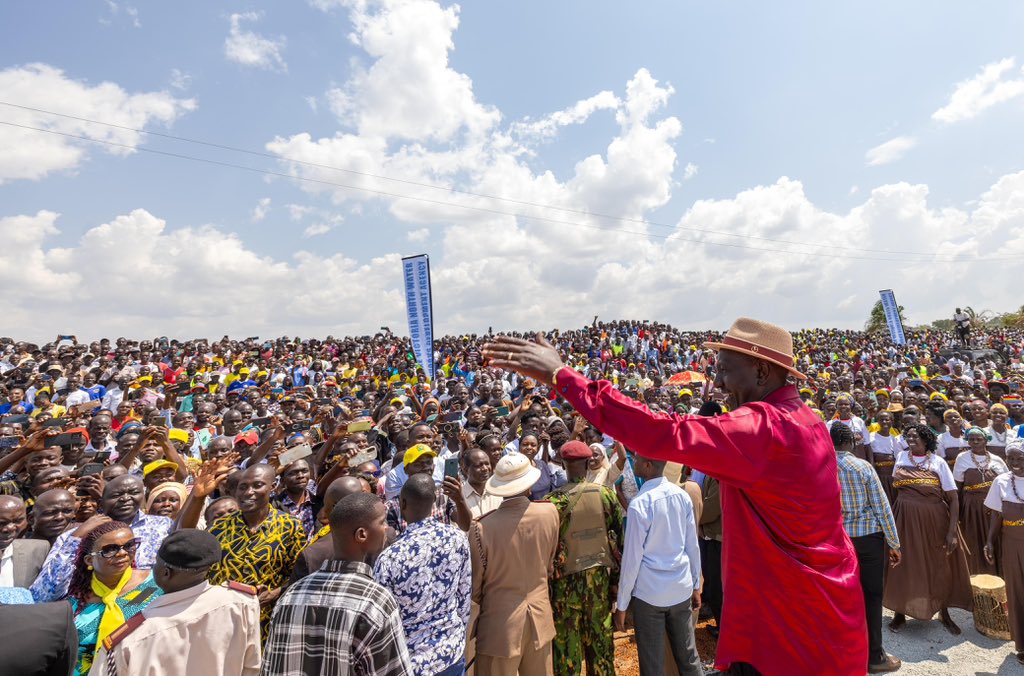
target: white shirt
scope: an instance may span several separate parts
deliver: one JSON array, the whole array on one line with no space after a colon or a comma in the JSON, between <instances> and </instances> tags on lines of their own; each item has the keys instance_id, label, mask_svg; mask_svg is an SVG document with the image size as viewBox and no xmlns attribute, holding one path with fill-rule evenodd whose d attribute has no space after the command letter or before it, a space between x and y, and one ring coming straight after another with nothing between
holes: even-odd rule
<instances>
[{"instance_id":1,"label":"white shirt","mask_svg":"<svg viewBox=\"0 0 1024 676\"><path fill-rule=\"evenodd\" d=\"M14 544L13 542L2 551L4 552L0 556L0 587L7 588L14 587L13 554Z\"/></svg>"},{"instance_id":2,"label":"white shirt","mask_svg":"<svg viewBox=\"0 0 1024 676\"><path fill-rule=\"evenodd\" d=\"M695 519L692 502L684 490L661 476L645 482L629 505L626 522L625 541L621 564L617 607L624 611L633 596L656 607L667 607L679 604L690 598L695 590L700 590L701 569Z\"/></svg>"},{"instance_id":3,"label":"white shirt","mask_svg":"<svg viewBox=\"0 0 1024 676\"><path fill-rule=\"evenodd\" d=\"M107 391L106 395L102 398L102 407L115 412L117 408L123 400L125 393L118 387L114 387Z\"/></svg>"},{"instance_id":4,"label":"white shirt","mask_svg":"<svg viewBox=\"0 0 1024 676\"><path fill-rule=\"evenodd\" d=\"M88 392L80 389L68 394L65 401L65 405L69 407L75 405L82 404L90 401L90 396Z\"/></svg>"},{"instance_id":5,"label":"white shirt","mask_svg":"<svg viewBox=\"0 0 1024 676\"><path fill-rule=\"evenodd\" d=\"M934 453L927 455L927 461L923 463L919 460L915 463L909 451L903 451L897 457L896 463L895 467L904 467L917 468L931 471L937 474L940 482L940 486L943 491L955 491L957 490L952 472L946 462Z\"/></svg>"},{"instance_id":6,"label":"white shirt","mask_svg":"<svg viewBox=\"0 0 1024 676\"><path fill-rule=\"evenodd\" d=\"M1011 441L1017 438L1017 432L1012 428L1007 425L1003 433L997 433L991 425L985 428L985 432L990 436L990 440L987 443L988 446L999 447L1004 447Z\"/></svg>"},{"instance_id":7,"label":"white shirt","mask_svg":"<svg viewBox=\"0 0 1024 676\"><path fill-rule=\"evenodd\" d=\"M953 475L955 480L959 482L963 482L965 473L968 469L976 468L977 466L970 450L958 454L953 469ZM986 453L988 460L983 460L980 455L977 463L991 470L992 469L997 475L1009 472L1009 469L1001 458L991 453Z\"/></svg>"},{"instance_id":8,"label":"white shirt","mask_svg":"<svg viewBox=\"0 0 1024 676\"><path fill-rule=\"evenodd\" d=\"M1017 477L1011 473L1005 473L995 478L991 487L985 500L984 505L990 509L1001 512L1003 511L1003 503L1008 502L1020 503L1021 501L1017 499L1011 486L1011 481L1015 482L1016 487L1019 494L1024 498L1024 478Z\"/></svg>"},{"instance_id":9,"label":"white shirt","mask_svg":"<svg viewBox=\"0 0 1024 676\"><path fill-rule=\"evenodd\" d=\"M963 435L960 437L954 437L947 431L938 436L937 443L937 452L940 456L947 457L953 457L948 451L951 449L955 450L968 447L966 439Z\"/></svg>"},{"instance_id":10,"label":"white shirt","mask_svg":"<svg viewBox=\"0 0 1024 676\"><path fill-rule=\"evenodd\" d=\"M904 451L907 447L901 435L893 436L889 434L882 434L879 432L873 432L870 436L870 445L875 455L887 455L895 457L900 452Z\"/></svg>"},{"instance_id":11,"label":"white shirt","mask_svg":"<svg viewBox=\"0 0 1024 676\"><path fill-rule=\"evenodd\" d=\"M404 484L409 479L404 469L404 464L394 467L387 472L385 479L385 498L390 499L398 497ZM433 479L438 486L443 483L444 475L444 460L436 456L434 463Z\"/></svg>"},{"instance_id":12,"label":"white shirt","mask_svg":"<svg viewBox=\"0 0 1024 676\"><path fill-rule=\"evenodd\" d=\"M861 444L865 444L870 443L869 438L871 438L864 420L857 416L853 416L848 420L833 419L826 422L827 429L831 429L832 423L839 422L846 424L854 434L860 434L862 439Z\"/></svg>"}]
</instances>

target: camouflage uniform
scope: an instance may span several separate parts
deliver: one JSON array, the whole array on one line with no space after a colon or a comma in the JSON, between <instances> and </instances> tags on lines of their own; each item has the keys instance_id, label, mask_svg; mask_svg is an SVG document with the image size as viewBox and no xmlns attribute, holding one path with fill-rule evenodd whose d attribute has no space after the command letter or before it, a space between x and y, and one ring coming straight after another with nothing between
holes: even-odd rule
<instances>
[{"instance_id":1,"label":"camouflage uniform","mask_svg":"<svg viewBox=\"0 0 1024 676\"><path fill-rule=\"evenodd\" d=\"M611 555L616 564L614 571L601 565L565 576L566 552L565 535L569 525L570 491L578 482L572 482L544 498L558 508L560 519L560 536L550 586L553 614L556 631L552 646L554 674L558 676L581 674L585 657L588 676L615 676L612 613L612 587L618 583L618 562L620 561L623 535L623 514L615 493L602 486L600 490Z\"/></svg>"}]
</instances>

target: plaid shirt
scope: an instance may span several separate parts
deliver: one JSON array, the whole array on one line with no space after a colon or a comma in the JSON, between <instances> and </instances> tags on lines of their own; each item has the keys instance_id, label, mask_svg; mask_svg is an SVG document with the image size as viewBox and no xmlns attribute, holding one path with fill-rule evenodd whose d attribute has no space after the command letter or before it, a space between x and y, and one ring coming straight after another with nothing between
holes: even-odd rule
<instances>
[{"instance_id":1,"label":"plaid shirt","mask_svg":"<svg viewBox=\"0 0 1024 676\"><path fill-rule=\"evenodd\" d=\"M879 478L871 465L847 452L841 452L836 455L841 492L842 512L845 530L851 538L882 532L889 547L897 550L900 546L892 512Z\"/></svg>"},{"instance_id":2,"label":"plaid shirt","mask_svg":"<svg viewBox=\"0 0 1024 676\"><path fill-rule=\"evenodd\" d=\"M372 568L363 562L327 560L318 571L291 585L278 602L273 614L269 636L264 650L261 674L265 676L304 676L308 674L331 674L335 676L409 676L413 675L398 605L391 593L372 579Z\"/></svg>"}]
</instances>

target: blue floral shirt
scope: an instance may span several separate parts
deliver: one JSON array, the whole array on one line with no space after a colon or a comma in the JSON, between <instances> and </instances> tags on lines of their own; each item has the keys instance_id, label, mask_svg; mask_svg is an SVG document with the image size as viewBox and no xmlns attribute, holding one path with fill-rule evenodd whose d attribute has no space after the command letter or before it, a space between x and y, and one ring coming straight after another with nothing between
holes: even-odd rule
<instances>
[{"instance_id":1,"label":"blue floral shirt","mask_svg":"<svg viewBox=\"0 0 1024 676\"><path fill-rule=\"evenodd\" d=\"M470 607L472 580L468 539L460 529L431 518L410 524L398 539L379 556L374 567L374 578L392 593L398 602L414 674L428 676L442 671L463 658Z\"/></svg>"},{"instance_id":2,"label":"blue floral shirt","mask_svg":"<svg viewBox=\"0 0 1024 676\"><path fill-rule=\"evenodd\" d=\"M66 596L74 567L74 561L81 539L72 535L77 525L58 536L44 562L41 571L29 589L37 603L60 600ZM143 514L140 510L130 525L135 537L141 540L136 553L135 568L148 569L155 565L156 554L163 540L170 532L174 522L167 517Z\"/></svg>"}]
</instances>

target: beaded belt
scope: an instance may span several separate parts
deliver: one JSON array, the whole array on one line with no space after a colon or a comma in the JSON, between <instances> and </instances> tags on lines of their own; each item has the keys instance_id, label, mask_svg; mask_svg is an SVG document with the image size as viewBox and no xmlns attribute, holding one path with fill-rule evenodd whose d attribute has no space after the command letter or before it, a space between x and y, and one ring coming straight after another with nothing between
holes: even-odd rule
<instances>
[{"instance_id":1,"label":"beaded belt","mask_svg":"<svg viewBox=\"0 0 1024 676\"><path fill-rule=\"evenodd\" d=\"M893 482L893 487L897 488L906 486L919 485L930 485L939 486L940 484L939 479L921 478L915 478L913 479L908 479L898 480Z\"/></svg>"},{"instance_id":2,"label":"beaded belt","mask_svg":"<svg viewBox=\"0 0 1024 676\"><path fill-rule=\"evenodd\" d=\"M875 460L875 467L891 467L895 465L895 460Z\"/></svg>"},{"instance_id":3,"label":"beaded belt","mask_svg":"<svg viewBox=\"0 0 1024 676\"><path fill-rule=\"evenodd\" d=\"M1003 526L1007 526L1011 527L1018 526L1024 526L1024 519L1014 520L1015 521L1004 520L1002 523Z\"/></svg>"},{"instance_id":4,"label":"beaded belt","mask_svg":"<svg viewBox=\"0 0 1024 676\"><path fill-rule=\"evenodd\" d=\"M992 485L993 481L988 481L979 483L965 486L965 490L970 491L977 491L989 488Z\"/></svg>"}]
</instances>

